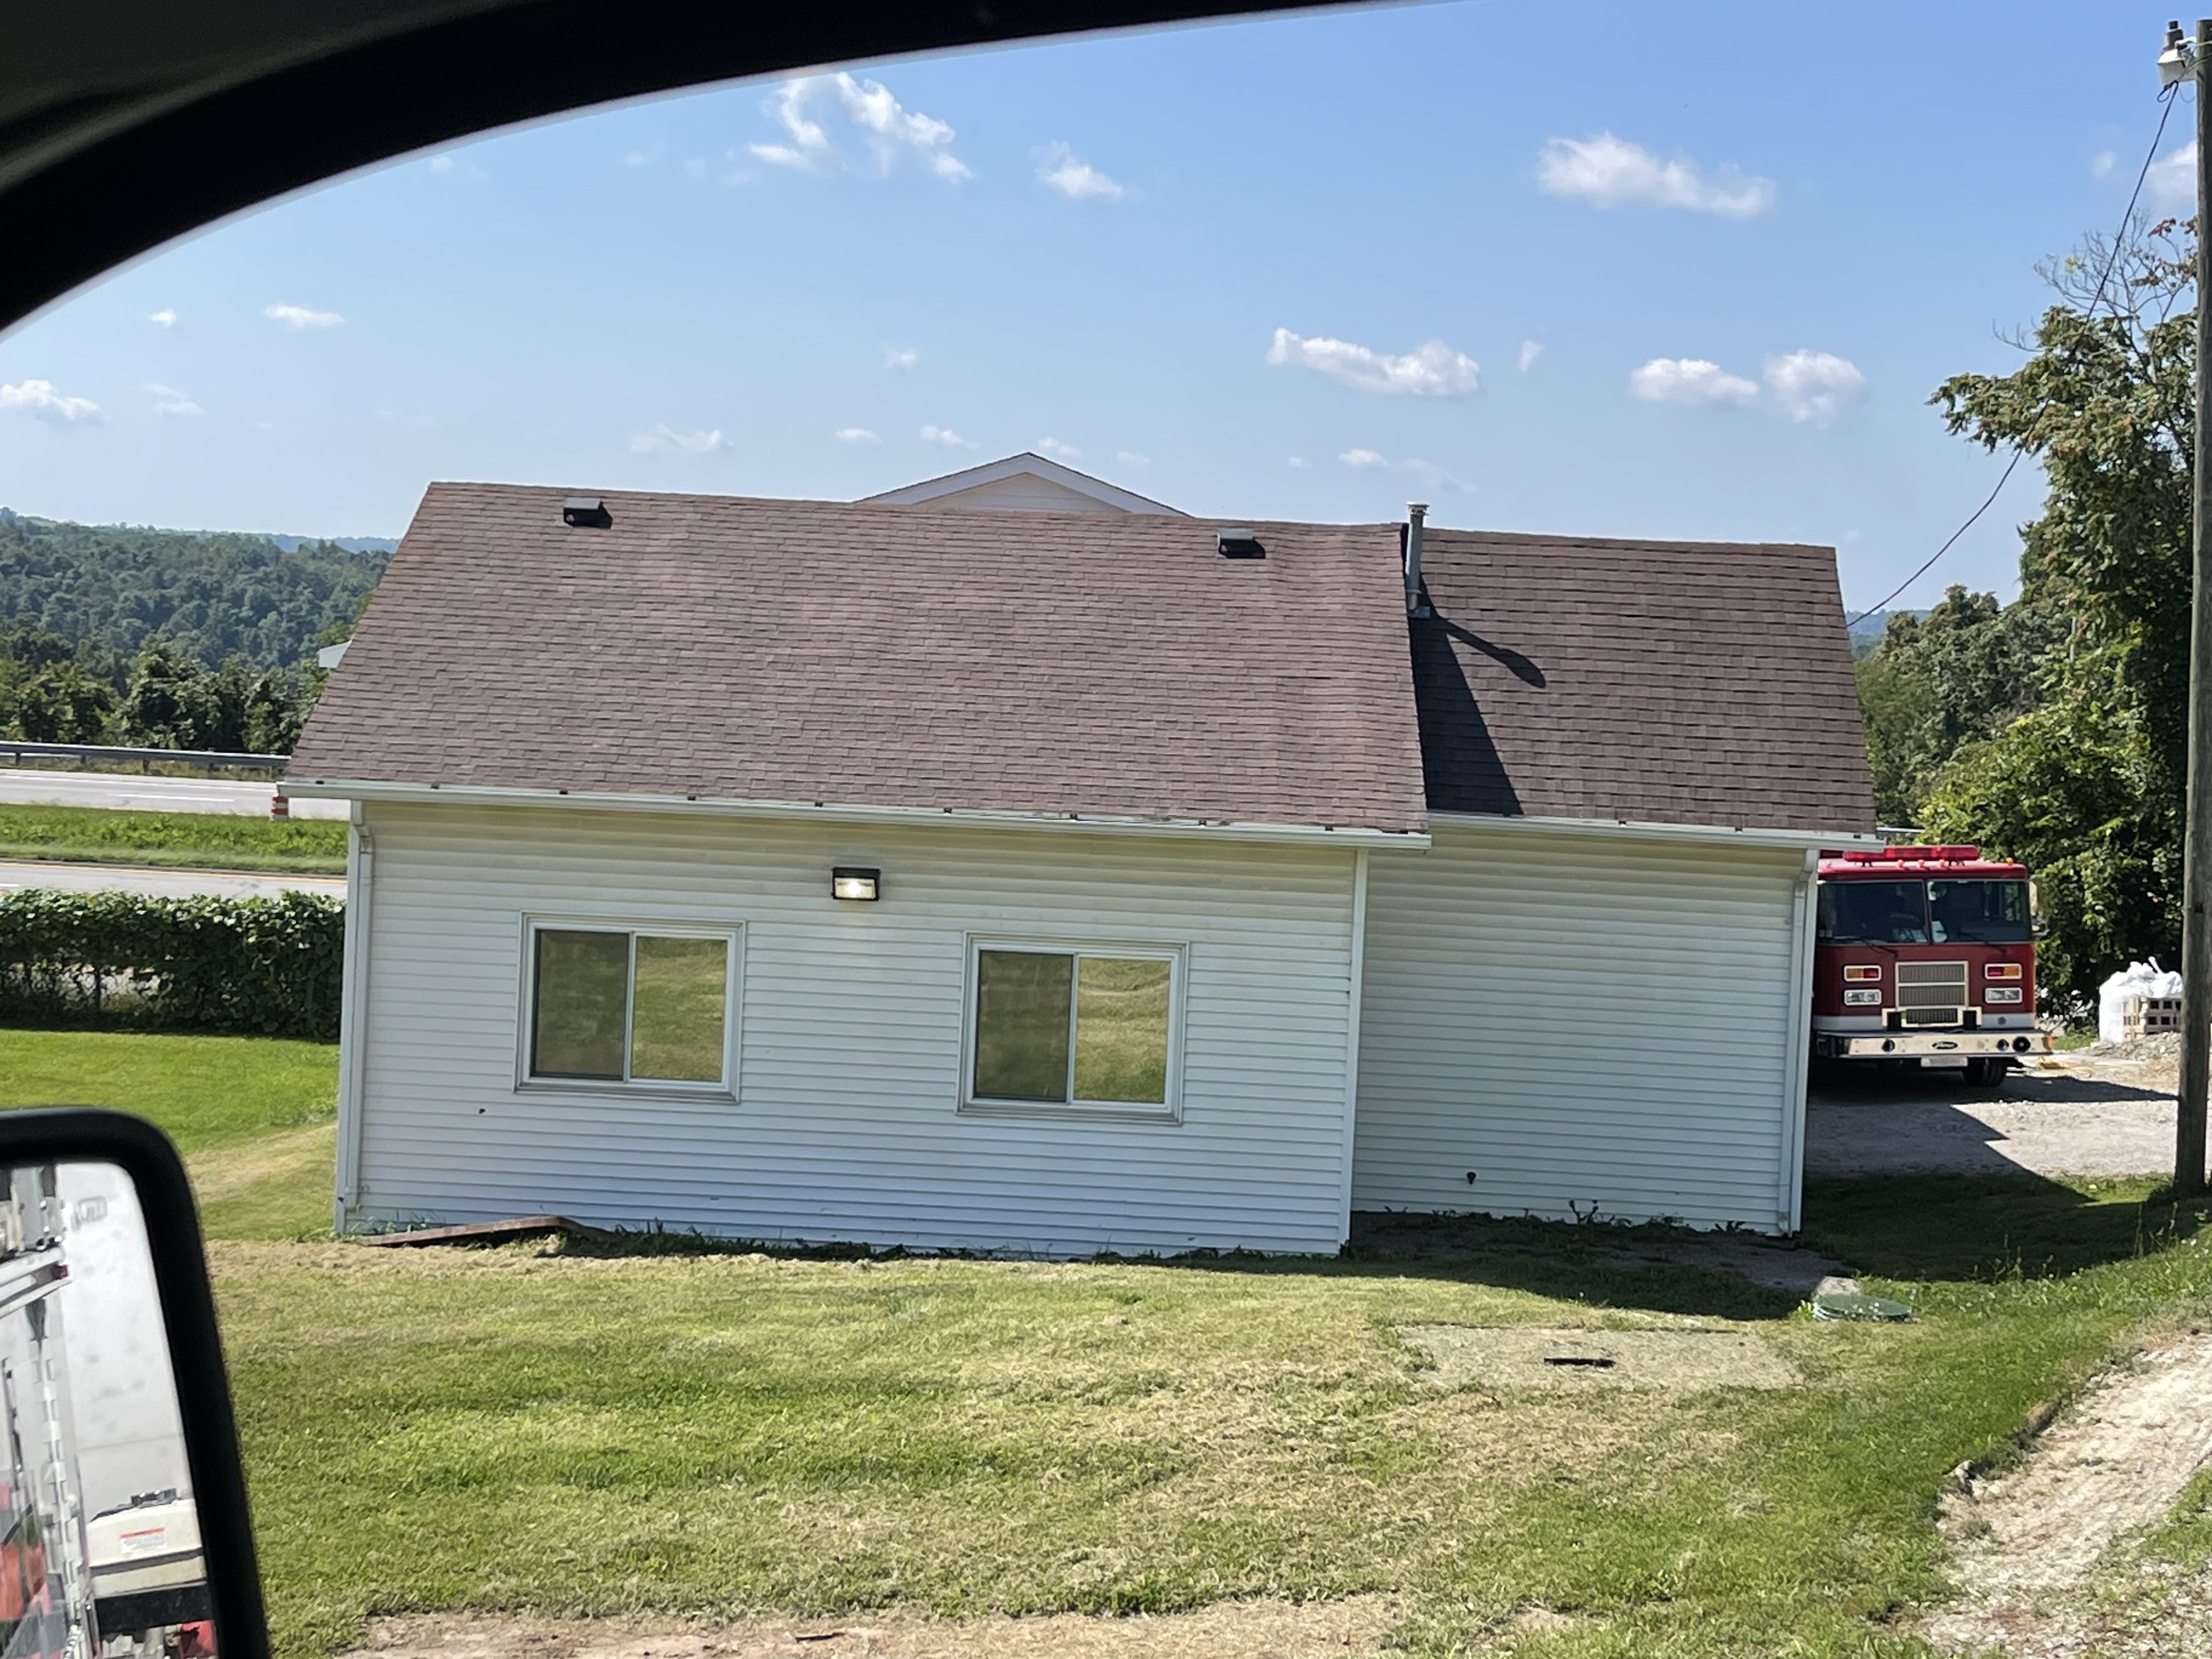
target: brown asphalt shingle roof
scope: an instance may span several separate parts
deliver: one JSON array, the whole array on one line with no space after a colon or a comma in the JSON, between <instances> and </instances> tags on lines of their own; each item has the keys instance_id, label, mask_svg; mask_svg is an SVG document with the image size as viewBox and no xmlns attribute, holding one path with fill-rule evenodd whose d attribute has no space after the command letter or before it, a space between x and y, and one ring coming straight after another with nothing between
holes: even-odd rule
<instances>
[{"instance_id":1,"label":"brown asphalt shingle roof","mask_svg":"<svg viewBox=\"0 0 2212 1659\"><path fill-rule=\"evenodd\" d=\"M1440 811L1817 830L1871 830L1875 812L1832 550L1812 546L1639 542L1429 530L1425 538L1423 582L1436 616L1410 623L1429 807Z\"/></svg>"},{"instance_id":2,"label":"brown asphalt shingle roof","mask_svg":"<svg viewBox=\"0 0 2212 1659\"><path fill-rule=\"evenodd\" d=\"M444 483L432 486L295 753L290 777L485 785L861 805L1128 815L1416 830L1425 823L1394 526L1261 526L1265 560L1223 560L1207 521L1147 515L923 512L896 507L647 494L606 494L611 529L565 528L559 489Z\"/></svg>"},{"instance_id":3,"label":"brown asphalt shingle roof","mask_svg":"<svg viewBox=\"0 0 2212 1659\"><path fill-rule=\"evenodd\" d=\"M1423 574L1434 617L1403 617L1399 526L1258 525L1265 561L1220 559L1210 520L1142 515L924 511L890 506L641 494L608 495L611 529L567 529L556 489L441 483L431 488L292 760L290 777L485 785L785 801L1228 820L1415 830L1436 811L1845 832L1872 828L1871 794L1832 551L1807 546L1646 543L1428 530Z\"/></svg>"}]
</instances>

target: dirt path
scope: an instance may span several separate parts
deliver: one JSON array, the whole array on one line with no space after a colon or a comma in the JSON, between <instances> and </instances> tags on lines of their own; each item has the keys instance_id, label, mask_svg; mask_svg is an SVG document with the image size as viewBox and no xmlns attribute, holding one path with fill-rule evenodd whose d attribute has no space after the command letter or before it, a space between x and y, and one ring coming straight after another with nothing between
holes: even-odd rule
<instances>
[{"instance_id":1,"label":"dirt path","mask_svg":"<svg viewBox=\"0 0 2212 1659\"><path fill-rule=\"evenodd\" d=\"M1929 1620L1928 1635L1938 1646L1953 1651L1992 1647L2017 1659L2128 1650L2099 1601L2099 1569L2113 1566L2114 1547L2165 1517L2196 1471L2212 1461L2212 1335L2199 1334L2112 1375L2046 1435L2022 1468L1946 1500L1944 1528L1958 1544L1957 1574L1967 1594L1964 1603ZM2212 1656L2212 1627L2199 1624L2192 1634L2170 1628L2158 1653ZM2196 1596L2206 1587L2171 1586L2178 1595Z\"/></svg>"},{"instance_id":2,"label":"dirt path","mask_svg":"<svg viewBox=\"0 0 2212 1659\"><path fill-rule=\"evenodd\" d=\"M1369 1659L1404 1609L1395 1596L1365 1595L1325 1602L1235 1601L1175 1614L1121 1617L1062 1614L1030 1618L994 1616L954 1621L887 1610L831 1619L776 1619L710 1626L603 1620L553 1621L460 1615L425 1615L379 1620L347 1659L1231 1659L1231 1656L1267 1656L1267 1659Z\"/></svg>"}]
</instances>

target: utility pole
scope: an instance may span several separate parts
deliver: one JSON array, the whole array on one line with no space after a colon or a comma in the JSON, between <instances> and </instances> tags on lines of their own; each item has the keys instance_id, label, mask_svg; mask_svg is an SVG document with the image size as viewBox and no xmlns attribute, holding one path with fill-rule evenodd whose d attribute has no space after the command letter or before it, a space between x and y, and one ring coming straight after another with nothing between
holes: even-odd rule
<instances>
[{"instance_id":1,"label":"utility pole","mask_svg":"<svg viewBox=\"0 0 2212 1659\"><path fill-rule=\"evenodd\" d=\"M2194 1198L2205 1185L2208 1082L2212 1080L2212 468L2207 453L2212 439L2212 20L2199 20L2186 75L2193 81L2197 108L2197 237L2196 284L2196 390L2194 443L2194 508L2183 949L2184 998L2173 1189L2179 1198ZM2178 25L2170 24L2160 73L2183 46Z\"/></svg>"}]
</instances>

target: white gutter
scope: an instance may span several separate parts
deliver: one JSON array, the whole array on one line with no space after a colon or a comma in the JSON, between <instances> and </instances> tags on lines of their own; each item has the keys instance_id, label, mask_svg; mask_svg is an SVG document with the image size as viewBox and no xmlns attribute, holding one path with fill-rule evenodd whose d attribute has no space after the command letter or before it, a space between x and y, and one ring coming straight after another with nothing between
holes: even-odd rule
<instances>
[{"instance_id":1,"label":"white gutter","mask_svg":"<svg viewBox=\"0 0 2212 1659\"><path fill-rule=\"evenodd\" d=\"M803 820L836 823L1035 829L1203 838L1224 841L1391 848L1419 851L1431 845L1425 831L1391 831L1362 828L1194 818L1152 818L1103 814L878 805L458 784L450 785L287 777L282 786L289 798L418 803L457 801L473 805L540 806Z\"/></svg>"},{"instance_id":2,"label":"white gutter","mask_svg":"<svg viewBox=\"0 0 2212 1659\"><path fill-rule=\"evenodd\" d=\"M1340 1201L1344 1239L1349 1241L1361 1048L1364 988L1364 940L1367 927L1369 854L1364 848L1354 854L1351 947L1349 966L1349 994Z\"/></svg>"},{"instance_id":3,"label":"white gutter","mask_svg":"<svg viewBox=\"0 0 2212 1659\"><path fill-rule=\"evenodd\" d=\"M1788 1019L1783 1097L1784 1127L1778 1207L1784 1233L1795 1234L1801 1227L1804 1145L1811 1034L1810 988L1815 935L1818 849L1807 848L1793 895L1791 938L1790 988L1791 1003Z\"/></svg>"},{"instance_id":4,"label":"white gutter","mask_svg":"<svg viewBox=\"0 0 2212 1659\"><path fill-rule=\"evenodd\" d=\"M1741 845L1814 850L1887 844L1878 834L1845 830L1805 830L1564 817L1431 811L1429 815L1431 827L1501 830L1528 830L1713 844Z\"/></svg>"},{"instance_id":5,"label":"white gutter","mask_svg":"<svg viewBox=\"0 0 2212 1659\"><path fill-rule=\"evenodd\" d=\"M343 924L340 1047L333 1231L344 1231L350 1212L359 1202L359 1163L368 1042L368 981L374 874L374 843L365 827L362 805L356 799L349 811L347 898Z\"/></svg>"}]
</instances>

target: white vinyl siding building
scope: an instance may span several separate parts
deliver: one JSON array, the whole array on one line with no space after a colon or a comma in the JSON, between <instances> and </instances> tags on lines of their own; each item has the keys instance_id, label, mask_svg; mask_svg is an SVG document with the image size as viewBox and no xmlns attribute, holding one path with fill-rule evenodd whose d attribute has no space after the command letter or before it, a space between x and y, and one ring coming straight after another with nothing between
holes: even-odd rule
<instances>
[{"instance_id":1,"label":"white vinyl siding building","mask_svg":"<svg viewBox=\"0 0 2212 1659\"><path fill-rule=\"evenodd\" d=\"M1807 852L1747 836L1720 842L1464 821L1437 814L1425 855L1371 860L1352 1207L1648 1219L1667 1216L1698 1228L1735 1224L1765 1232L1796 1229L1806 1054Z\"/></svg>"},{"instance_id":2,"label":"white vinyl siding building","mask_svg":"<svg viewBox=\"0 0 2212 1659\"><path fill-rule=\"evenodd\" d=\"M1333 1253L1345 1237L1354 1029L1355 915L1360 855L1348 848L1063 831L835 826L718 816L439 804L365 805L350 919L360 941L350 978L339 1169L341 1224L354 1227L556 1212L605 1225L653 1225L773 1242L859 1242L1054 1255L1223 1248ZM1174 1020L1164 1101L1153 1104L976 1102L969 1084L976 950L1009 946L1171 963ZM530 1075L530 940L539 927L732 939L726 1088ZM880 868L882 900L842 903L830 896L833 866Z\"/></svg>"}]
</instances>

